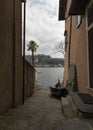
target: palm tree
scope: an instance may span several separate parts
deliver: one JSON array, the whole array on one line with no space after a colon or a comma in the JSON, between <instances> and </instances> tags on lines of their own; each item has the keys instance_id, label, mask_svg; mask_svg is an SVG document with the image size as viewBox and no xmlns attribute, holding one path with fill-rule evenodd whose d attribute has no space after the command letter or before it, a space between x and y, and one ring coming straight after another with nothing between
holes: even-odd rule
<instances>
[{"instance_id":1,"label":"palm tree","mask_svg":"<svg viewBox=\"0 0 93 130\"><path fill-rule=\"evenodd\" d=\"M32 51L32 64L34 68L34 52L36 51L38 46L36 42L32 40L31 40L28 45L28 52L29 50Z\"/></svg>"}]
</instances>

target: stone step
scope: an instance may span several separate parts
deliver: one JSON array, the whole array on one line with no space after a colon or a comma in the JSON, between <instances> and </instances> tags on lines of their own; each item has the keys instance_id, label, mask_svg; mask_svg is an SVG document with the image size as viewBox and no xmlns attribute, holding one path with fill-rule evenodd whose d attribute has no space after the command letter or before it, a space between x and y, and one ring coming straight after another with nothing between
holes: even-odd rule
<instances>
[{"instance_id":1,"label":"stone step","mask_svg":"<svg viewBox=\"0 0 93 130\"><path fill-rule=\"evenodd\" d=\"M61 97L61 103L62 111L66 119L73 118L77 117L77 110L75 106L73 104L73 100L72 102L71 96L66 96L68 97Z\"/></svg>"},{"instance_id":2,"label":"stone step","mask_svg":"<svg viewBox=\"0 0 93 130\"><path fill-rule=\"evenodd\" d=\"M65 120L63 120L62 125L62 130L93 130L93 119L89 118L85 118L82 116L78 116L79 112L73 101L71 96L69 95L66 97L62 97L61 100L61 105L63 114L65 118Z\"/></svg>"}]
</instances>

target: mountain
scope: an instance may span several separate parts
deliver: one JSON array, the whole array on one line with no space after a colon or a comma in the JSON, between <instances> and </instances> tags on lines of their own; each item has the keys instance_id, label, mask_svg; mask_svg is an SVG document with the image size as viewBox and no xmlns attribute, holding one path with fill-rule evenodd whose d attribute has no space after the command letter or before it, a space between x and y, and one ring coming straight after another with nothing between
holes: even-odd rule
<instances>
[{"instance_id":1,"label":"mountain","mask_svg":"<svg viewBox=\"0 0 93 130\"><path fill-rule=\"evenodd\" d=\"M41 54L42 55L35 55L35 65L37 66L41 66L39 65L43 66L47 66L45 65L52 66L58 66L62 65L63 67L64 63L64 59L62 58L53 58L49 55L45 55ZM32 64L32 60L31 55L26 55L25 57L27 61L31 64Z\"/></svg>"}]
</instances>

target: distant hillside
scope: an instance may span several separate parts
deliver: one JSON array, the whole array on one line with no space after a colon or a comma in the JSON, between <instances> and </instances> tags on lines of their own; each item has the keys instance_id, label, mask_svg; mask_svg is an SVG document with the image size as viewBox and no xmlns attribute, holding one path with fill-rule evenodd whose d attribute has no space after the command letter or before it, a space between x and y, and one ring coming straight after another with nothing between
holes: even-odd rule
<instances>
[{"instance_id":1,"label":"distant hillside","mask_svg":"<svg viewBox=\"0 0 93 130\"><path fill-rule=\"evenodd\" d=\"M51 66L54 65L52 66L58 65L56 66L60 65L64 65L64 59L62 58L51 58L51 56L47 55L42 55L44 54L40 55L35 55L35 65L38 66L42 65L43 66L47 65ZM31 55L27 55L26 58L27 61L31 63L30 64L32 63L31 58L32 60Z\"/></svg>"}]
</instances>

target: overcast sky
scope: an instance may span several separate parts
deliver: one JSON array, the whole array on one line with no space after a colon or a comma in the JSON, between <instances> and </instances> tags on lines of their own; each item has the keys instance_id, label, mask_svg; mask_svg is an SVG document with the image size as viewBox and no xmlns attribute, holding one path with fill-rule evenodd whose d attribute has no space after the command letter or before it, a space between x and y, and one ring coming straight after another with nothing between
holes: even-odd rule
<instances>
[{"instance_id":1,"label":"overcast sky","mask_svg":"<svg viewBox=\"0 0 93 130\"><path fill-rule=\"evenodd\" d=\"M54 52L55 44L57 44L59 41L64 40L64 35L63 37L64 31L64 22L60 21L58 21L58 12L59 0L27 0L26 5L26 55L28 55L32 53L29 51L27 51L27 44L28 44L30 40L35 40L37 43L39 47L38 48L36 54L43 54L50 55L52 57L62 57L62 54L58 53L55 54Z\"/></svg>"}]
</instances>

